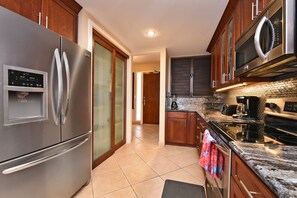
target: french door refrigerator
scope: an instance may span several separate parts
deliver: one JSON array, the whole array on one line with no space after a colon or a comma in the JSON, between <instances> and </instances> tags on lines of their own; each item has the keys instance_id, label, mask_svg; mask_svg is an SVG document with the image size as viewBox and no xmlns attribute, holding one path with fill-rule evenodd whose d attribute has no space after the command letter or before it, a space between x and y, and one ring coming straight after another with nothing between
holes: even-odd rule
<instances>
[{"instance_id":1,"label":"french door refrigerator","mask_svg":"<svg viewBox=\"0 0 297 198\"><path fill-rule=\"evenodd\" d=\"M0 8L0 97L0 197L7 198L24 197L37 198L70 197L89 181L91 174L91 66L90 53L55 33L1 7Z\"/></svg>"}]
</instances>

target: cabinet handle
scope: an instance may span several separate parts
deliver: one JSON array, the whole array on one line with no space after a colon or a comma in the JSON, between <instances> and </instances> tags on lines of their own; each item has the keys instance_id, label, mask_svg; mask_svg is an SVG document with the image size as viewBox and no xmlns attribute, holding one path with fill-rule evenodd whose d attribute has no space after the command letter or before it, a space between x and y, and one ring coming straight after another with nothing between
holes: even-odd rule
<instances>
[{"instance_id":1,"label":"cabinet handle","mask_svg":"<svg viewBox=\"0 0 297 198\"><path fill-rule=\"evenodd\" d=\"M256 16L258 16L259 12L259 0L256 0L256 6L255 4L256 8Z\"/></svg>"},{"instance_id":2,"label":"cabinet handle","mask_svg":"<svg viewBox=\"0 0 297 198\"><path fill-rule=\"evenodd\" d=\"M249 191L247 187L245 185L240 179L239 181L241 185L244 189L248 195L250 197L248 198L253 198L253 195L262 195L262 193L251 191Z\"/></svg>"},{"instance_id":3,"label":"cabinet handle","mask_svg":"<svg viewBox=\"0 0 297 198\"><path fill-rule=\"evenodd\" d=\"M45 20L46 22L46 28L48 28L48 16L47 15Z\"/></svg>"},{"instance_id":4,"label":"cabinet handle","mask_svg":"<svg viewBox=\"0 0 297 198\"><path fill-rule=\"evenodd\" d=\"M217 81L213 80L212 83L212 87L215 88L216 87L215 82Z\"/></svg>"},{"instance_id":5,"label":"cabinet handle","mask_svg":"<svg viewBox=\"0 0 297 198\"><path fill-rule=\"evenodd\" d=\"M38 24L41 25L41 20L42 16L40 11L38 14Z\"/></svg>"},{"instance_id":6,"label":"cabinet handle","mask_svg":"<svg viewBox=\"0 0 297 198\"><path fill-rule=\"evenodd\" d=\"M254 8L255 6L253 1L252 3L252 7L250 8L252 8L251 12L252 10L251 19L254 20Z\"/></svg>"},{"instance_id":7,"label":"cabinet handle","mask_svg":"<svg viewBox=\"0 0 297 198\"><path fill-rule=\"evenodd\" d=\"M226 74L224 72L222 75L222 79L221 83L224 84L225 84L225 82Z\"/></svg>"}]
</instances>

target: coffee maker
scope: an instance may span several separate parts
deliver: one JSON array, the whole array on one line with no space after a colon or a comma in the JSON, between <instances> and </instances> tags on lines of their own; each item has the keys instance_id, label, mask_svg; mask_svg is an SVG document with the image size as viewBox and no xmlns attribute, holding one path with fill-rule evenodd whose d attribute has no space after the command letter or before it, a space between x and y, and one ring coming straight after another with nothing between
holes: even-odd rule
<instances>
[{"instance_id":1,"label":"coffee maker","mask_svg":"<svg viewBox=\"0 0 297 198\"><path fill-rule=\"evenodd\" d=\"M258 97L254 96L237 96L236 99L238 104L236 114L233 115L233 117L236 117L250 119L257 119L258 117L259 100L261 100Z\"/></svg>"}]
</instances>

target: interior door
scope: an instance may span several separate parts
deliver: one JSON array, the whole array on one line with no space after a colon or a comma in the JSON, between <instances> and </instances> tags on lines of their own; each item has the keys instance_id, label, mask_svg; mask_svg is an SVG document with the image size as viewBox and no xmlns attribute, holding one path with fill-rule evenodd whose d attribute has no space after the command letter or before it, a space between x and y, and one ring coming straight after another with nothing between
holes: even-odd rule
<instances>
[{"instance_id":1,"label":"interior door","mask_svg":"<svg viewBox=\"0 0 297 198\"><path fill-rule=\"evenodd\" d=\"M62 44L61 53L63 76L63 100L62 117L61 121L63 126L62 129L62 140L64 141L91 131L91 56L90 52L80 47L76 44L62 37ZM67 80L67 69L69 69L69 74Z\"/></svg>"},{"instance_id":2,"label":"interior door","mask_svg":"<svg viewBox=\"0 0 297 198\"><path fill-rule=\"evenodd\" d=\"M0 80L0 105L0 150L6 152L0 152L0 162L6 160L46 147L60 142L60 126L55 124L54 119L54 115L52 109L56 109L56 99L51 91L53 86L52 83L57 81L55 73L57 64L55 64L54 51L59 49L60 43L60 39L58 35L44 28L33 22L7 10L0 6L0 35ZM45 72L47 73L47 81L43 83L47 88L48 98L46 108L42 110L47 112L47 119L40 121L34 121L27 123L22 123L6 126L4 124L4 108L10 108L11 106L4 105L3 96L4 85L3 84L3 77L8 74L3 73L3 66L6 65L14 66L18 68L22 68L35 70ZM30 101L34 101L34 94L33 91L28 93L28 98L26 102L19 101L19 113ZM18 93L10 93L13 95ZM23 119L21 115L19 119Z\"/></svg>"},{"instance_id":3,"label":"interior door","mask_svg":"<svg viewBox=\"0 0 297 198\"><path fill-rule=\"evenodd\" d=\"M112 50L98 43L95 39L93 50L93 99L93 161L99 160L99 164L108 156L111 151L112 147L112 60Z\"/></svg>"},{"instance_id":4,"label":"interior door","mask_svg":"<svg viewBox=\"0 0 297 198\"><path fill-rule=\"evenodd\" d=\"M159 124L159 102L160 82L160 73L147 73L149 74L144 74L143 83L143 123L146 124Z\"/></svg>"}]
</instances>

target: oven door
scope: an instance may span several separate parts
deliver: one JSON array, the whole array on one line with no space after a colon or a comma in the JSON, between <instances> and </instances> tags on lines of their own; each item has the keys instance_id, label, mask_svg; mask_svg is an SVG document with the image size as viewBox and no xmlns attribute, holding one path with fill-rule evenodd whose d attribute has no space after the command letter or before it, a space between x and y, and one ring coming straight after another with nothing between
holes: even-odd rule
<instances>
[{"instance_id":1,"label":"oven door","mask_svg":"<svg viewBox=\"0 0 297 198\"><path fill-rule=\"evenodd\" d=\"M218 149L223 155L224 160L223 171L222 179L215 177L213 180L212 176L206 173L206 189L208 197L215 198L229 198L230 192L230 184L231 164L231 149L229 148L221 142L216 141L220 143L215 143L215 145Z\"/></svg>"}]
</instances>

